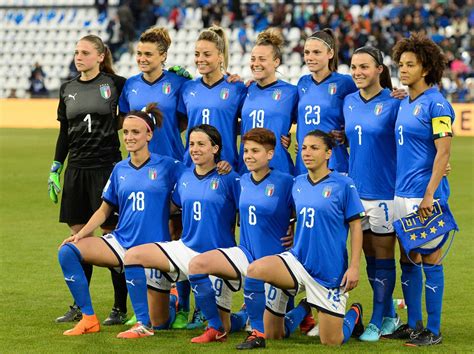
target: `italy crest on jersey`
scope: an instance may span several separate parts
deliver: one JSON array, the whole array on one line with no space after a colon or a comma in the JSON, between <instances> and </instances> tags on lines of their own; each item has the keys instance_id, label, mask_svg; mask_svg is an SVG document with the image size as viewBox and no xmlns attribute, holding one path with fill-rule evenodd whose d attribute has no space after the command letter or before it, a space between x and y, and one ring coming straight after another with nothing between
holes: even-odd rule
<instances>
[{"instance_id":1,"label":"italy crest on jersey","mask_svg":"<svg viewBox=\"0 0 474 354\"><path fill-rule=\"evenodd\" d=\"M166 95L169 95L171 92L171 86L170 82L164 82L162 85L162 93Z\"/></svg>"},{"instance_id":2,"label":"italy crest on jersey","mask_svg":"<svg viewBox=\"0 0 474 354\"><path fill-rule=\"evenodd\" d=\"M268 184L266 187L265 191L265 195L269 197L271 197L274 193L274 188L275 188L273 184Z\"/></svg>"},{"instance_id":3,"label":"italy crest on jersey","mask_svg":"<svg viewBox=\"0 0 474 354\"><path fill-rule=\"evenodd\" d=\"M272 96L273 100L277 101L280 100L282 92L280 89L275 89L273 92Z\"/></svg>"},{"instance_id":4,"label":"italy crest on jersey","mask_svg":"<svg viewBox=\"0 0 474 354\"><path fill-rule=\"evenodd\" d=\"M229 90L227 88L223 88L220 93L220 98L223 100L227 100L229 96Z\"/></svg>"},{"instance_id":5,"label":"italy crest on jersey","mask_svg":"<svg viewBox=\"0 0 474 354\"><path fill-rule=\"evenodd\" d=\"M383 105L384 104L380 103L376 105L374 111L375 115L377 115L377 116L381 114L383 109Z\"/></svg>"},{"instance_id":6,"label":"italy crest on jersey","mask_svg":"<svg viewBox=\"0 0 474 354\"><path fill-rule=\"evenodd\" d=\"M107 99L111 97L111 90L109 85L107 84L102 84L104 85L100 85L100 93L102 97L102 98Z\"/></svg>"},{"instance_id":7,"label":"italy crest on jersey","mask_svg":"<svg viewBox=\"0 0 474 354\"><path fill-rule=\"evenodd\" d=\"M322 194L324 198L328 198L331 194L332 190L332 187L330 186L326 186L323 190Z\"/></svg>"},{"instance_id":8,"label":"italy crest on jersey","mask_svg":"<svg viewBox=\"0 0 474 354\"><path fill-rule=\"evenodd\" d=\"M420 113L421 109L421 105L419 104L417 105L416 105L413 111L413 115L416 116Z\"/></svg>"},{"instance_id":9,"label":"italy crest on jersey","mask_svg":"<svg viewBox=\"0 0 474 354\"><path fill-rule=\"evenodd\" d=\"M210 183L210 188L213 190L217 190L219 185L219 180L217 178L213 178Z\"/></svg>"},{"instance_id":10,"label":"italy crest on jersey","mask_svg":"<svg viewBox=\"0 0 474 354\"><path fill-rule=\"evenodd\" d=\"M148 172L148 176L150 180L155 180L157 177L157 172L155 168L149 168Z\"/></svg>"},{"instance_id":11,"label":"italy crest on jersey","mask_svg":"<svg viewBox=\"0 0 474 354\"><path fill-rule=\"evenodd\" d=\"M332 95L336 94L337 90L337 84L335 83L331 83L330 85L329 83L328 92L331 96Z\"/></svg>"}]
</instances>

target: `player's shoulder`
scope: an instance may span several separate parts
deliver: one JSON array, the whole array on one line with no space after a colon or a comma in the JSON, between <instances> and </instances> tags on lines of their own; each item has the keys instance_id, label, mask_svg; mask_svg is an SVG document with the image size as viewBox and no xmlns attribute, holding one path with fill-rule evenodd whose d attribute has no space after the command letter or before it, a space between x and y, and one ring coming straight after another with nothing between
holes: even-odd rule
<instances>
[{"instance_id":1,"label":"player's shoulder","mask_svg":"<svg viewBox=\"0 0 474 354\"><path fill-rule=\"evenodd\" d=\"M344 97L344 103L355 102L357 102L361 100L360 97L360 91L358 90L355 92L350 93Z\"/></svg>"},{"instance_id":2,"label":"player's shoulder","mask_svg":"<svg viewBox=\"0 0 474 354\"><path fill-rule=\"evenodd\" d=\"M128 83L133 83L139 81L141 81L142 75L141 73L137 74L136 74L129 77L126 81Z\"/></svg>"},{"instance_id":3,"label":"player's shoulder","mask_svg":"<svg viewBox=\"0 0 474 354\"><path fill-rule=\"evenodd\" d=\"M60 85L60 92L62 92L69 86L77 83L80 77L80 75L77 75L77 76L68 80L64 82Z\"/></svg>"},{"instance_id":4,"label":"player's shoulder","mask_svg":"<svg viewBox=\"0 0 474 354\"><path fill-rule=\"evenodd\" d=\"M106 78L108 78L112 80L115 83L123 87L126 81L126 78L116 74L102 72L101 74Z\"/></svg>"},{"instance_id":5,"label":"player's shoulder","mask_svg":"<svg viewBox=\"0 0 474 354\"><path fill-rule=\"evenodd\" d=\"M329 174L328 179L330 181L339 184L345 187L354 188L355 188L355 186L354 182L351 177L348 176L340 173L336 171L333 171Z\"/></svg>"},{"instance_id":6,"label":"player's shoulder","mask_svg":"<svg viewBox=\"0 0 474 354\"><path fill-rule=\"evenodd\" d=\"M311 82L312 78L311 79L311 74L307 74L302 76L301 76L296 86L299 87L300 85L307 84L309 82Z\"/></svg>"},{"instance_id":7,"label":"player's shoulder","mask_svg":"<svg viewBox=\"0 0 474 354\"><path fill-rule=\"evenodd\" d=\"M188 81L192 81L189 79L179 75L174 72L166 70L163 70L164 76L166 79L171 81L175 83L183 84Z\"/></svg>"},{"instance_id":8,"label":"player's shoulder","mask_svg":"<svg viewBox=\"0 0 474 354\"><path fill-rule=\"evenodd\" d=\"M151 153L150 156L150 161L154 164L162 164L171 166L175 166L179 165L179 167L182 163L182 162L178 160L171 157L157 154L153 153Z\"/></svg>"},{"instance_id":9,"label":"player's shoulder","mask_svg":"<svg viewBox=\"0 0 474 354\"><path fill-rule=\"evenodd\" d=\"M342 74L337 72L333 72L331 75L331 79L332 81L336 81L342 83L349 84L353 84L353 80L351 76L347 74Z\"/></svg>"},{"instance_id":10,"label":"player's shoulder","mask_svg":"<svg viewBox=\"0 0 474 354\"><path fill-rule=\"evenodd\" d=\"M284 90L287 94L288 93L296 95L298 91L298 90L297 86L290 83L282 80L278 80L276 87L276 88Z\"/></svg>"},{"instance_id":11,"label":"player's shoulder","mask_svg":"<svg viewBox=\"0 0 474 354\"><path fill-rule=\"evenodd\" d=\"M270 179L279 181L282 183L287 183L292 184L295 177L285 172L278 170L272 170L270 175Z\"/></svg>"},{"instance_id":12,"label":"player's shoulder","mask_svg":"<svg viewBox=\"0 0 474 354\"><path fill-rule=\"evenodd\" d=\"M247 91L247 87L244 82L240 81L232 82L228 82L227 79L229 77L225 76L224 75L224 79L225 85L232 87L238 91L239 92L243 91Z\"/></svg>"},{"instance_id":13,"label":"player's shoulder","mask_svg":"<svg viewBox=\"0 0 474 354\"><path fill-rule=\"evenodd\" d=\"M294 177L293 176L294 185L303 183L308 182L308 174L306 173L298 175Z\"/></svg>"},{"instance_id":14,"label":"player's shoulder","mask_svg":"<svg viewBox=\"0 0 474 354\"><path fill-rule=\"evenodd\" d=\"M240 181L240 177L241 178L239 174L232 170L230 173L224 175L220 175L222 178L223 179L231 182Z\"/></svg>"}]
</instances>

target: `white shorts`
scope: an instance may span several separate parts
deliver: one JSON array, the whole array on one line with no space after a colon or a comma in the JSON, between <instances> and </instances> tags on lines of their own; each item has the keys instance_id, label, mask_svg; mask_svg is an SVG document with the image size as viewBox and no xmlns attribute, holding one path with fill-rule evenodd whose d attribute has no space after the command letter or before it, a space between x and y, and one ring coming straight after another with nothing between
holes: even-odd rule
<instances>
[{"instance_id":1,"label":"white shorts","mask_svg":"<svg viewBox=\"0 0 474 354\"><path fill-rule=\"evenodd\" d=\"M249 265L249 262L247 257L240 247L233 247L231 248L221 248L219 249L226 257L237 273L241 275L240 280L232 281L224 280L232 291L239 291L242 287L242 283L247 274L247 269ZM266 309L277 316L283 316L286 314L286 310L289 297L284 291L269 284L265 283ZM237 282L238 286L234 286Z\"/></svg>"},{"instance_id":2,"label":"white shorts","mask_svg":"<svg viewBox=\"0 0 474 354\"><path fill-rule=\"evenodd\" d=\"M394 208L394 219L397 220L409 214L417 211L420 203L424 199L420 198L411 198L401 197L395 196L394 203L395 207ZM431 241L428 242L419 247L425 249L433 249L440 245L440 243L445 241L447 239L443 236L440 236Z\"/></svg>"},{"instance_id":3,"label":"white shorts","mask_svg":"<svg viewBox=\"0 0 474 354\"><path fill-rule=\"evenodd\" d=\"M193 250L185 245L180 239L176 241L154 243L165 253L168 258L170 267L170 272L164 274L168 281L173 282L178 282L184 280L188 280L189 272L189 264L192 258L200 254L200 253ZM209 276L216 295L216 302L218 307L223 310L230 312L232 303L232 291L223 279L211 275ZM168 286L165 282L164 286ZM166 291L170 289L162 289ZM236 287L238 283L236 280Z\"/></svg>"},{"instance_id":4,"label":"white shorts","mask_svg":"<svg viewBox=\"0 0 474 354\"><path fill-rule=\"evenodd\" d=\"M147 281L147 288L157 291L168 291L171 287L171 283L165 278L160 270L149 268L145 268L145 272ZM119 267L114 267L114 270L123 274L124 268L123 264L125 252L127 251L118 241L113 234L109 233L101 237L110 248L115 255L119 261L120 265ZM165 284L169 284L169 287L166 287Z\"/></svg>"},{"instance_id":5,"label":"white shorts","mask_svg":"<svg viewBox=\"0 0 474 354\"><path fill-rule=\"evenodd\" d=\"M369 200L361 199L363 205L365 210L366 216L361 220L362 226L362 230L365 231L370 229L374 234L379 235L389 234L394 232L393 226L394 206L394 200Z\"/></svg>"},{"instance_id":6,"label":"white shorts","mask_svg":"<svg viewBox=\"0 0 474 354\"><path fill-rule=\"evenodd\" d=\"M284 262L297 285L296 293L306 290L307 302L312 306L325 313L327 313L337 317L344 317L347 300L349 296L348 292L344 293L341 287L333 288L327 288L315 281L293 254L289 252L285 252L278 255Z\"/></svg>"}]
</instances>

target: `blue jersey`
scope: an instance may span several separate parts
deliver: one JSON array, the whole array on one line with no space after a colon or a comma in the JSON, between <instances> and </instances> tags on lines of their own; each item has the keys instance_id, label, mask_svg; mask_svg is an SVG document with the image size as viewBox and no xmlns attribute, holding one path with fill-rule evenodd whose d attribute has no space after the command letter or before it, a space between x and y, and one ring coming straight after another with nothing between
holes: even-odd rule
<instances>
[{"instance_id":1,"label":"blue jersey","mask_svg":"<svg viewBox=\"0 0 474 354\"><path fill-rule=\"evenodd\" d=\"M303 143L305 135L312 130L318 129L328 133L332 130L342 130L344 125L344 121L342 109L345 96L356 91L357 89L350 76L333 72L325 79L319 83L314 80L311 75L306 75L301 78L297 84L299 97L298 108L297 133L297 141L299 145L300 151L297 155L296 162L296 174L305 174L307 170L301 158L301 147ZM337 145L332 151L332 156L329 162L329 168L333 169L339 172L348 172L348 153L346 147L342 145Z\"/></svg>"},{"instance_id":2,"label":"blue jersey","mask_svg":"<svg viewBox=\"0 0 474 354\"><path fill-rule=\"evenodd\" d=\"M395 194L397 196L411 198L423 198L431 176L436 152L434 140L444 136L452 135L451 127L454 120L455 114L450 104L441 94L437 88L430 88L412 101L408 96L401 102L395 128L397 140L397 168ZM443 177L434 197L447 200L449 196L449 187L447 178Z\"/></svg>"},{"instance_id":3,"label":"blue jersey","mask_svg":"<svg viewBox=\"0 0 474 354\"><path fill-rule=\"evenodd\" d=\"M178 108L179 112L187 116L188 123L186 149L184 161L187 166L192 166L192 161L189 155L189 132L192 127L202 124L209 124L217 128L222 138L222 148L221 159L229 162L236 170L238 160L236 143L237 133L237 120L241 113L241 109L247 89L243 83L231 83L227 82L227 75L211 86L206 85L201 78L186 82L183 86L181 97Z\"/></svg>"},{"instance_id":4,"label":"blue jersey","mask_svg":"<svg viewBox=\"0 0 474 354\"><path fill-rule=\"evenodd\" d=\"M281 253L285 251L280 238L286 236L293 207L293 202L291 192L293 184L293 176L273 169L265 178L258 182L255 181L250 173L244 174L240 180L241 190L239 203L240 223L240 246L248 256L250 262L265 256Z\"/></svg>"},{"instance_id":5,"label":"blue jersey","mask_svg":"<svg viewBox=\"0 0 474 354\"><path fill-rule=\"evenodd\" d=\"M119 209L119 220L116 229L112 232L122 246L126 248L148 243L166 241L170 240L168 225L170 210L170 197L174 186L185 167L181 162L168 157L151 154L150 158L139 167L132 166L130 157L116 164L104 189L102 197L105 202Z\"/></svg>"},{"instance_id":6,"label":"blue jersey","mask_svg":"<svg viewBox=\"0 0 474 354\"><path fill-rule=\"evenodd\" d=\"M183 159L184 149L180 134L177 113L177 107L182 85L189 80L182 77L164 70L162 75L158 79L153 82L148 82L143 78L143 74L139 74L131 77L127 80L119 100L119 110L125 114L132 110L142 110L147 104L155 102L163 115L163 126L154 130L153 137L148 146L151 152L181 160Z\"/></svg>"},{"instance_id":7,"label":"blue jersey","mask_svg":"<svg viewBox=\"0 0 474 354\"><path fill-rule=\"evenodd\" d=\"M339 287L348 264L347 250L346 246L350 221L360 218L364 215L364 209L352 180L334 171L314 185L307 174L296 177L292 192L296 208L297 223L294 246L291 251L314 279L319 283L328 288Z\"/></svg>"},{"instance_id":8,"label":"blue jersey","mask_svg":"<svg viewBox=\"0 0 474 354\"><path fill-rule=\"evenodd\" d=\"M234 228L240 190L239 177L235 172L220 176L215 169L203 176L197 175L194 169L188 168L179 179L172 197L173 202L182 209L183 232L181 239L185 245L197 252L204 252L218 248L226 248L236 246Z\"/></svg>"},{"instance_id":9,"label":"blue jersey","mask_svg":"<svg viewBox=\"0 0 474 354\"><path fill-rule=\"evenodd\" d=\"M296 121L298 96L296 87L283 81L278 80L272 84L262 87L254 82L248 89L247 96L242 107L241 126L241 134L242 136L251 129L257 127L270 129L276 136L276 144L274 156L270 162L270 167L290 174L294 174L294 165L288 151L281 145L280 138L283 135L288 135L292 123ZM239 163L239 173L242 174L248 172L243 160L243 144L241 144Z\"/></svg>"},{"instance_id":10,"label":"blue jersey","mask_svg":"<svg viewBox=\"0 0 474 354\"><path fill-rule=\"evenodd\" d=\"M361 96L359 91L345 97L343 110L345 122L345 133L350 146L349 169L349 175L353 180L361 198L371 200L390 200L394 198L396 167L396 145L394 132L395 122L401 100L390 97L390 90L385 89L368 101Z\"/></svg>"}]
</instances>

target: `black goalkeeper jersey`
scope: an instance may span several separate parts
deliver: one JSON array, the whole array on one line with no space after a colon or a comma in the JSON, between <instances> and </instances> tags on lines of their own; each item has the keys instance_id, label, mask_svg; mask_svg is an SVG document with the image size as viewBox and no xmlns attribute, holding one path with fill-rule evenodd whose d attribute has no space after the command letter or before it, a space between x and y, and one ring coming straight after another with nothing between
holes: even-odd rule
<instances>
[{"instance_id":1,"label":"black goalkeeper jersey","mask_svg":"<svg viewBox=\"0 0 474 354\"><path fill-rule=\"evenodd\" d=\"M81 81L79 77L65 83L60 87L60 100L58 108L58 120L63 124L67 124L68 130L68 165L73 167L86 168L92 168L109 167L121 160L120 145L117 130L118 124L117 103L126 79L117 75L101 73L91 81Z\"/></svg>"}]
</instances>

